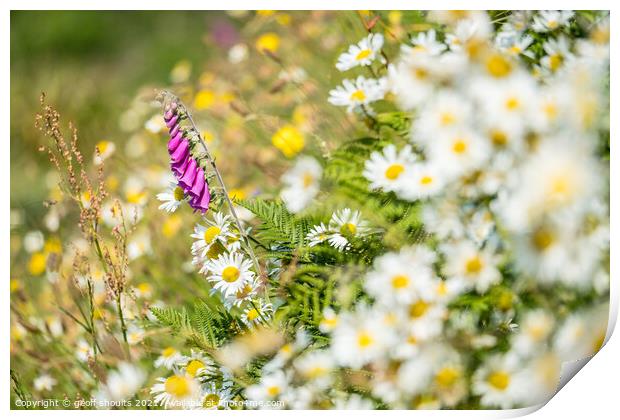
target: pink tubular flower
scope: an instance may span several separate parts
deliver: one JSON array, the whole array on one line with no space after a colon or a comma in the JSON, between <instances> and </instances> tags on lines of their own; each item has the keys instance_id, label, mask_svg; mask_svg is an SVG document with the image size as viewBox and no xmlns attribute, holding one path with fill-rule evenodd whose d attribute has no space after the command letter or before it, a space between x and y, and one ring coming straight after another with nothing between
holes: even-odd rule
<instances>
[{"instance_id":1,"label":"pink tubular flower","mask_svg":"<svg viewBox=\"0 0 620 420\"><path fill-rule=\"evenodd\" d=\"M185 172L182 177L177 181L179 181L179 185L183 188L185 192L188 192L191 188L195 180L197 173L198 168L196 161L192 158L190 158L189 164Z\"/></svg>"},{"instance_id":2,"label":"pink tubular flower","mask_svg":"<svg viewBox=\"0 0 620 420\"><path fill-rule=\"evenodd\" d=\"M199 167L196 173L196 176L193 184L188 193L189 194L194 197L198 196L199 197L202 193L205 182L205 177L203 169Z\"/></svg>"},{"instance_id":3,"label":"pink tubular flower","mask_svg":"<svg viewBox=\"0 0 620 420\"><path fill-rule=\"evenodd\" d=\"M172 163L178 163L184 160L188 156L189 152L189 144L188 140L184 139L182 139L179 144L170 155Z\"/></svg>"},{"instance_id":4,"label":"pink tubular flower","mask_svg":"<svg viewBox=\"0 0 620 420\"><path fill-rule=\"evenodd\" d=\"M179 187L181 187L189 198L189 204L195 211L199 211L204 214L209 208L211 196L203 168L200 167L192 155L190 141L184 137L183 132L179 123L181 118L177 112L178 105L174 101L166 107L164 114L164 119L170 135L168 143L168 150L170 157L170 166L171 170L177 179Z\"/></svg>"}]
</instances>

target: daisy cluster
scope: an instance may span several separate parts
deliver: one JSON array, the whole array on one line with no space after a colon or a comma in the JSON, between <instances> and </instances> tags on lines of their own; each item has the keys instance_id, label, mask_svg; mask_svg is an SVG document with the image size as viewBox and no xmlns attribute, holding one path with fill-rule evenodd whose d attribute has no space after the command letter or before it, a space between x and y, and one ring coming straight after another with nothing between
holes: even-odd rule
<instances>
[{"instance_id":1,"label":"daisy cluster","mask_svg":"<svg viewBox=\"0 0 620 420\"><path fill-rule=\"evenodd\" d=\"M224 368L218 367L213 360L202 352L192 350L189 355L184 355L174 347L166 347L155 361L155 368L165 368L169 375L157 378L150 391L155 403L167 409L202 409L207 410L230 409L229 404L233 398L232 389L233 382L231 374Z\"/></svg>"},{"instance_id":2,"label":"daisy cluster","mask_svg":"<svg viewBox=\"0 0 620 420\"><path fill-rule=\"evenodd\" d=\"M283 361L281 352L263 367L260 382L247 389L249 398L283 402L287 408L345 407L442 408L478 406L503 409L533 405L547 401L557 389L563 363L592 355L604 344L608 317L609 245L608 172L600 162L600 133L608 129L605 80L608 76L609 22L605 15L591 21L583 38L568 37L577 15L569 11L514 12L495 24L486 12L430 12L435 28L412 36L381 78L348 80L330 92L329 102L372 117L369 103L384 98L386 92L392 92L400 109L412 116L406 144L395 142L371 154L362 171L370 189L421 205L424 227L434 238L430 243L405 246L378 256L360 280L365 297L343 307L326 307L319 328L328 341L295 340ZM306 239L311 247L326 243L346 254L355 238L370 234L358 211L348 208L335 212L329 222L314 226ZM340 72L382 60L383 37L372 33L339 57L337 67ZM562 300L570 296L583 303L569 314ZM339 386L343 380L353 386L344 393Z\"/></svg>"}]
</instances>

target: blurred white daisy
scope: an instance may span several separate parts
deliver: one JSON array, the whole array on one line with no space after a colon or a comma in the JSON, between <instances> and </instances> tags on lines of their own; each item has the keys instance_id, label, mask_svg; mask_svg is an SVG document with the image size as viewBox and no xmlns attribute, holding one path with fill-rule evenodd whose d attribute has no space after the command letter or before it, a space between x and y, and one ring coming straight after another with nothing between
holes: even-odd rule
<instances>
[{"instance_id":1,"label":"blurred white daisy","mask_svg":"<svg viewBox=\"0 0 620 420\"><path fill-rule=\"evenodd\" d=\"M123 401L134 396L140 390L146 379L147 375L142 369L128 362L120 362L117 370L113 370L107 374L107 378L104 385L102 385L96 395L96 399L100 401Z\"/></svg>"},{"instance_id":2,"label":"blurred white daisy","mask_svg":"<svg viewBox=\"0 0 620 420\"><path fill-rule=\"evenodd\" d=\"M325 225L322 221L319 225L316 225L312 228L310 230L306 237L306 241L308 241L308 246L312 247L324 242L328 240L330 233L329 229Z\"/></svg>"},{"instance_id":3,"label":"blurred white daisy","mask_svg":"<svg viewBox=\"0 0 620 420\"><path fill-rule=\"evenodd\" d=\"M343 80L342 85L330 91L329 94L328 102L334 105L347 107L347 112L351 112L356 109L366 106L373 102L383 99L387 89L387 81L385 78L377 79L368 79L360 75L356 80L347 79ZM365 112L371 112L367 107Z\"/></svg>"},{"instance_id":4,"label":"blurred white daisy","mask_svg":"<svg viewBox=\"0 0 620 420\"><path fill-rule=\"evenodd\" d=\"M370 189L382 188L385 192L396 191L400 190L411 164L417 160L410 145L407 145L398 152L395 145L390 144L380 152L375 151L371 153L370 158L365 163L365 167L363 173L364 177L370 182Z\"/></svg>"},{"instance_id":5,"label":"blurred white daisy","mask_svg":"<svg viewBox=\"0 0 620 420\"><path fill-rule=\"evenodd\" d=\"M356 44L349 47L348 51L339 56L336 68L341 71L345 71L357 66L369 66L377 57L383 45L384 40L383 35L372 33Z\"/></svg>"},{"instance_id":6,"label":"blurred white daisy","mask_svg":"<svg viewBox=\"0 0 620 420\"><path fill-rule=\"evenodd\" d=\"M153 396L155 403L162 405L167 409L191 409L201 404L201 387L199 382L193 377L179 373L175 373L168 377L162 377L158 378L156 384L152 387L150 392Z\"/></svg>"},{"instance_id":7,"label":"blurred white daisy","mask_svg":"<svg viewBox=\"0 0 620 420\"><path fill-rule=\"evenodd\" d=\"M258 301L252 304L248 305L241 316L241 321L249 327L261 324L268 322L271 318L273 313L273 305L264 301L260 298Z\"/></svg>"},{"instance_id":8,"label":"blurred white daisy","mask_svg":"<svg viewBox=\"0 0 620 420\"><path fill-rule=\"evenodd\" d=\"M501 275L499 271L496 267L497 257L491 250L479 249L471 242L464 240L451 244L445 244L442 248L447 260L444 269L445 274L449 278L455 278L464 282L468 288L475 288L479 293L483 293L491 286L501 281Z\"/></svg>"},{"instance_id":9,"label":"blurred white daisy","mask_svg":"<svg viewBox=\"0 0 620 420\"><path fill-rule=\"evenodd\" d=\"M206 225L197 224L194 228L194 233L190 235L195 240L192 246L192 254L198 255L202 258L209 256L209 252L215 244L226 245L228 241L232 236L230 223L231 217L220 212L213 213L213 220L211 220L204 218Z\"/></svg>"},{"instance_id":10,"label":"blurred white daisy","mask_svg":"<svg viewBox=\"0 0 620 420\"><path fill-rule=\"evenodd\" d=\"M574 15L574 12L569 10L541 10L533 17L532 29L537 32L550 32L568 24L570 20Z\"/></svg>"},{"instance_id":11,"label":"blurred white daisy","mask_svg":"<svg viewBox=\"0 0 620 420\"><path fill-rule=\"evenodd\" d=\"M180 352L176 349L172 347L166 347L161 353L159 357L155 360L154 365L156 367L160 367L162 366L170 370L179 363L183 361L183 357Z\"/></svg>"},{"instance_id":12,"label":"blurred white daisy","mask_svg":"<svg viewBox=\"0 0 620 420\"><path fill-rule=\"evenodd\" d=\"M294 166L285 173L281 179L285 186L281 192L281 197L288 210L293 213L297 213L303 210L312 201L319 191L319 184L322 173L322 168L318 161L312 157L308 156L303 156L298 158Z\"/></svg>"},{"instance_id":13,"label":"blurred white daisy","mask_svg":"<svg viewBox=\"0 0 620 420\"><path fill-rule=\"evenodd\" d=\"M520 376L518 375L520 366L518 358L513 354L507 354L505 355L496 355L492 356L474 373L472 387L474 393L481 396L480 402L483 406L490 407L498 407L502 409L507 409L513 407L522 398L522 394L528 391L519 380Z\"/></svg>"},{"instance_id":14,"label":"blurred white daisy","mask_svg":"<svg viewBox=\"0 0 620 420\"><path fill-rule=\"evenodd\" d=\"M57 384L57 380L47 373L43 373L35 378L33 382L33 386L36 391L51 391L56 384Z\"/></svg>"}]
</instances>

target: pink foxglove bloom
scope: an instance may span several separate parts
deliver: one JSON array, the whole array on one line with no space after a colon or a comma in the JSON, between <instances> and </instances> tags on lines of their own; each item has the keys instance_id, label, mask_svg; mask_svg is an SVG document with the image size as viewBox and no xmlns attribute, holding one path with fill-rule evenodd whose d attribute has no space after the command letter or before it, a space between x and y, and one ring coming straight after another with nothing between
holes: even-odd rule
<instances>
[{"instance_id":1,"label":"pink foxglove bloom","mask_svg":"<svg viewBox=\"0 0 620 420\"><path fill-rule=\"evenodd\" d=\"M177 103L171 103L164 113L164 118L166 125L169 130L170 136L168 143L168 150L170 157L170 164L171 170L177 179L179 185L189 199L190 206L195 210L203 213L208 210L211 198L208 184L206 180L204 170L197 162L192 155L190 141L184 137L183 131L179 123L181 118L177 113Z\"/></svg>"}]
</instances>

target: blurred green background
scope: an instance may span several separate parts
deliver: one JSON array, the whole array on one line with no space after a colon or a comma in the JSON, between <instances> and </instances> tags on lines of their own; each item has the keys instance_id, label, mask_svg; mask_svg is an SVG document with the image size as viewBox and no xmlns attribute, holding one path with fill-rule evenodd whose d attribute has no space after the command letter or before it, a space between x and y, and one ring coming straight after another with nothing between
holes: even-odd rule
<instances>
[{"instance_id":1,"label":"blurred green background","mask_svg":"<svg viewBox=\"0 0 620 420\"><path fill-rule=\"evenodd\" d=\"M188 59L195 65L202 63L214 52L203 40L212 25L224 20L234 25L225 14L218 12L166 12L151 11L129 12L101 11L11 11L11 136L10 140L11 168L11 209L21 209L23 229L37 228L45 209L42 202L46 197L45 174L51 167L46 156L38 152L37 148L44 140L34 125L34 117L39 108L39 97L42 90L46 93L49 103L57 107L64 119L74 121L78 127L82 146L91 150L96 142L105 138L122 147L125 141L118 125L119 117L132 101L140 87L166 85L169 81L170 69L181 59Z\"/></svg>"}]
</instances>

